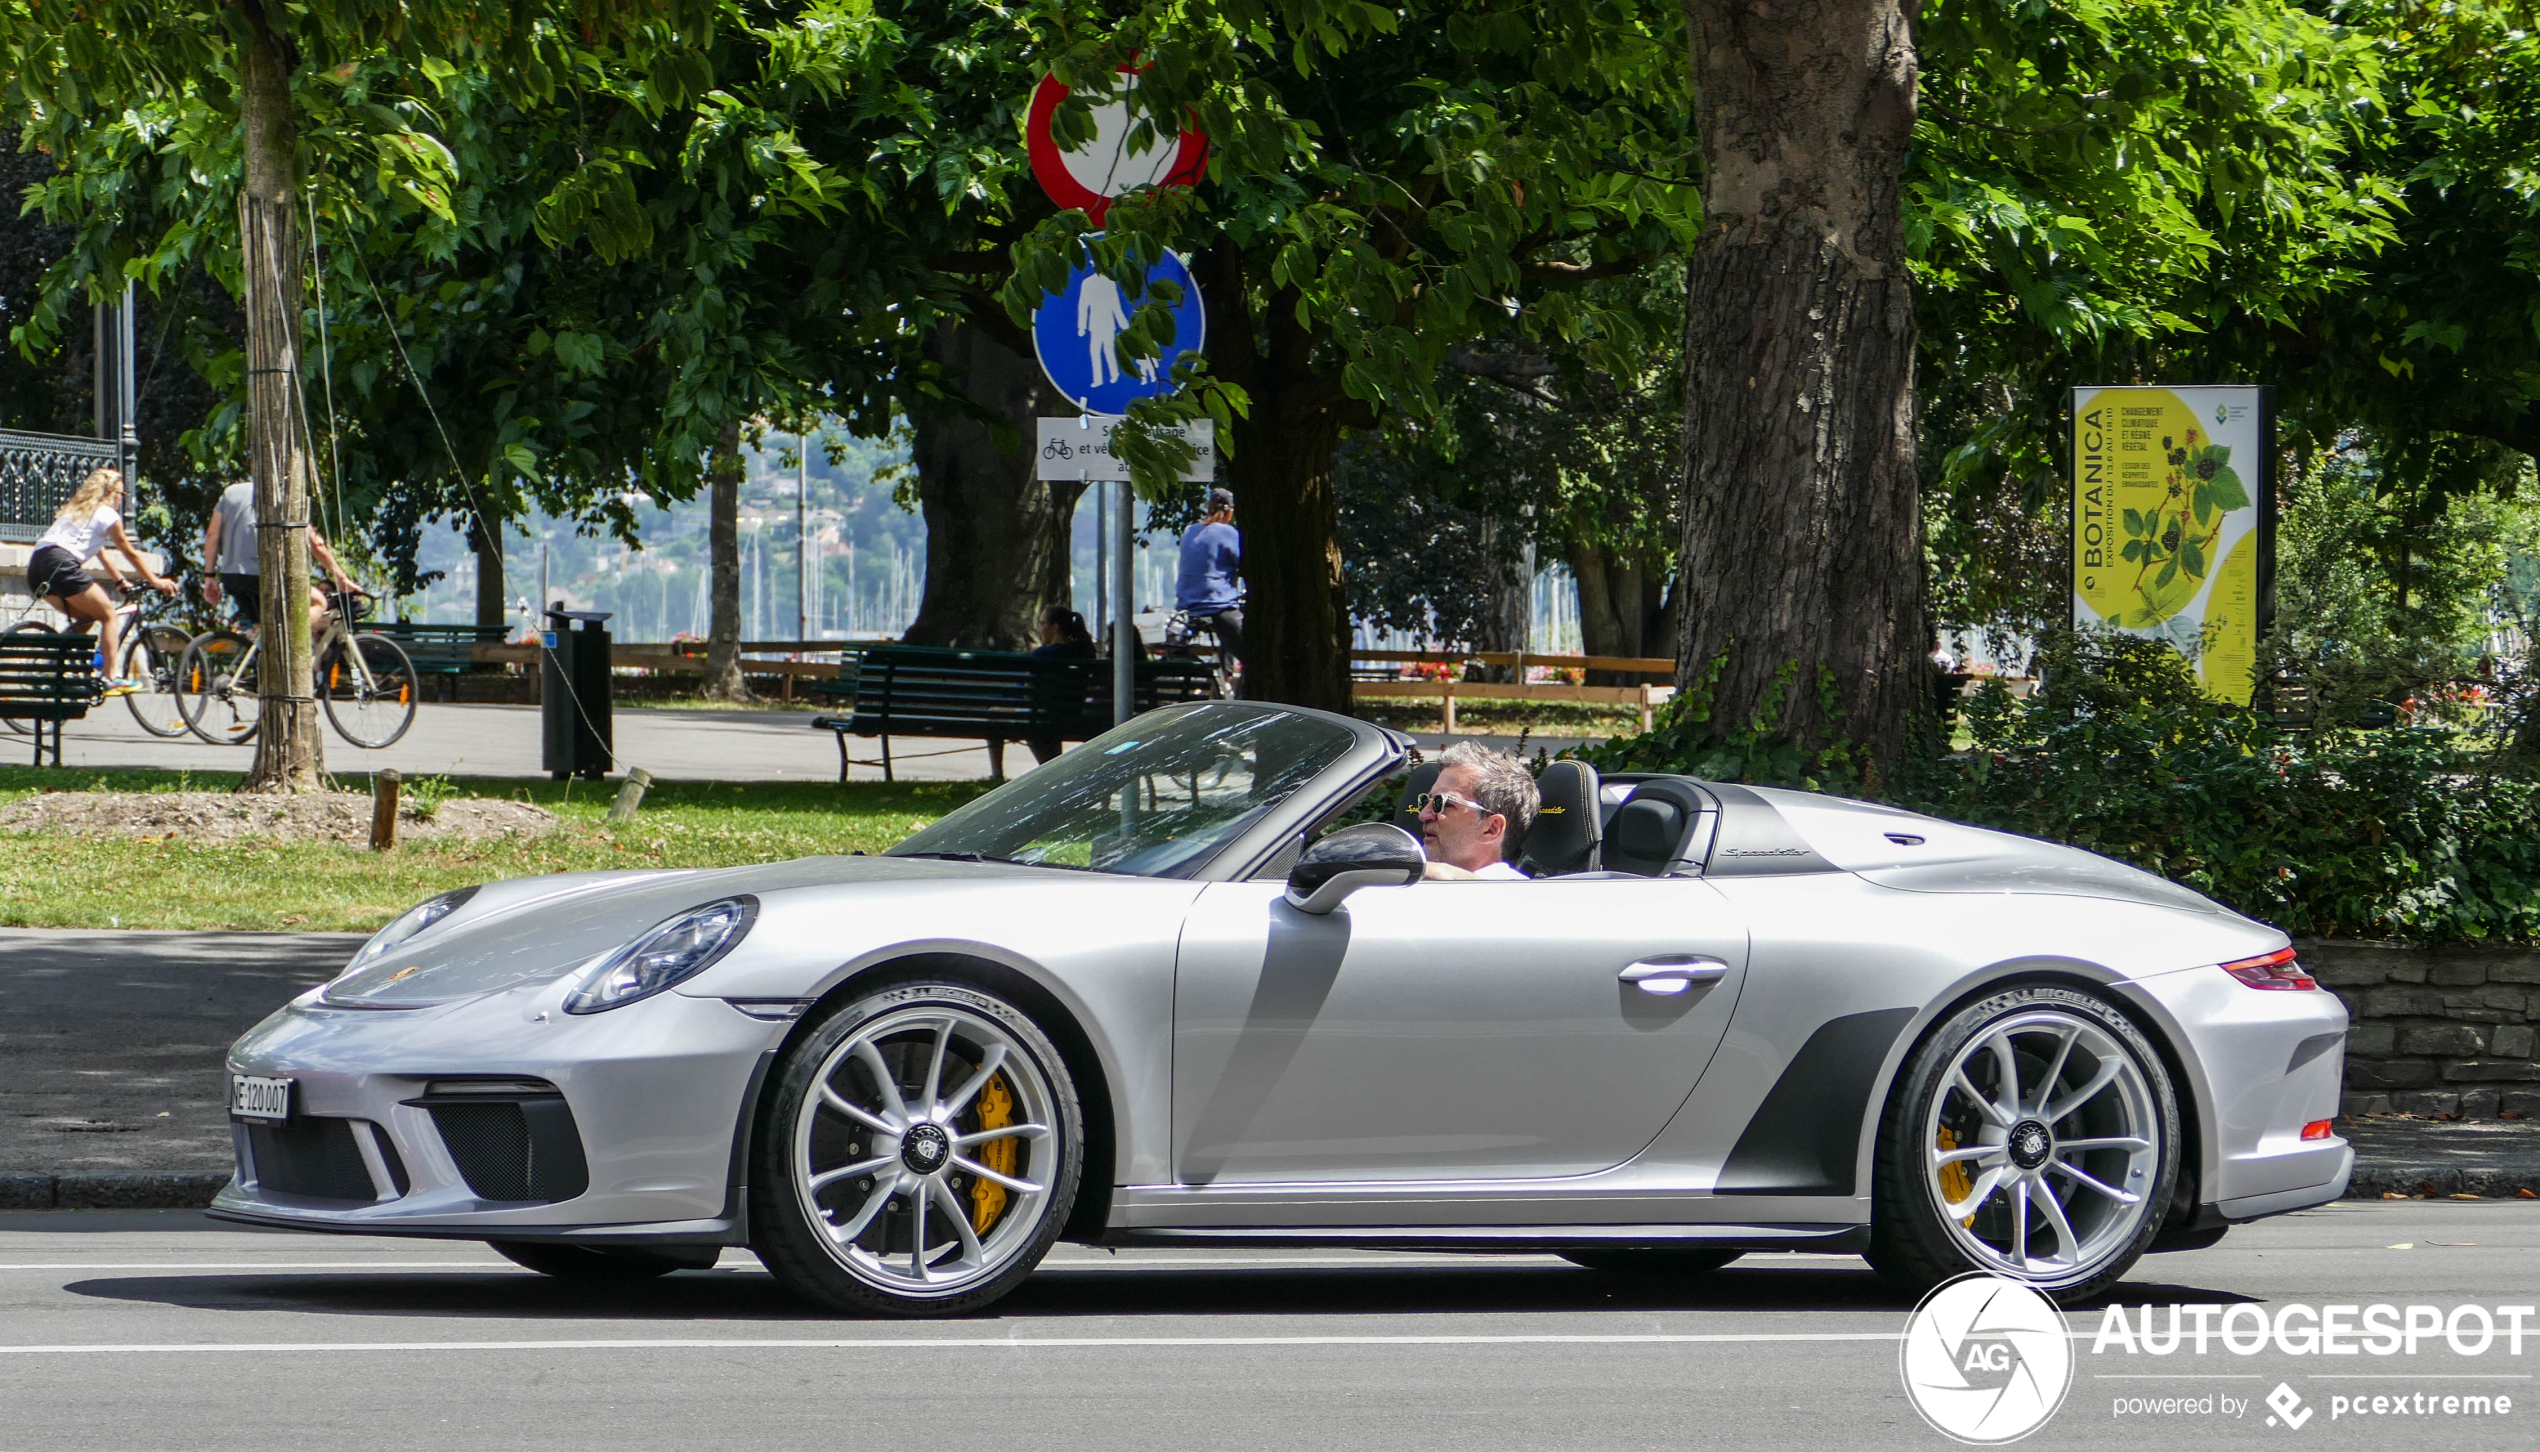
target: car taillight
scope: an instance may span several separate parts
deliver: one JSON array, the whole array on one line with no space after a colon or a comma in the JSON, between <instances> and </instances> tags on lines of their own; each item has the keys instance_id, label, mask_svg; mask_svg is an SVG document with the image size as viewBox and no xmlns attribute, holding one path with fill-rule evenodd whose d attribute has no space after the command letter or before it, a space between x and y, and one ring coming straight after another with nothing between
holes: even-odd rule
<instances>
[{"instance_id":1,"label":"car taillight","mask_svg":"<svg viewBox=\"0 0 2540 1452\"><path fill-rule=\"evenodd\" d=\"M2300 1138L2305 1141L2325 1140L2331 1137L2334 1122L2329 1119L2306 1124L2301 1133Z\"/></svg>"},{"instance_id":2,"label":"car taillight","mask_svg":"<svg viewBox=\"0 0 2540 1452\"><path fill-rule=\"evenodd\" d=\"M2304 972L2296 961L2296 949L2289 947L2270 954L2221 964L2221 969L2252 988L2275 990L2306 990L2319 988L2316 979Z\"/></svg>"}]
</instances>

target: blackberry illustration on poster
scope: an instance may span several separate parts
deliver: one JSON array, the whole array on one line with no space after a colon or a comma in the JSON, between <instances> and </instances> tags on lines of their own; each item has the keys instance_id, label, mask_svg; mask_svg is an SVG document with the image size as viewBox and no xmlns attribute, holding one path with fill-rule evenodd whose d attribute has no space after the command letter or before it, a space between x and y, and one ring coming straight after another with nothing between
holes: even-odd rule
<instances>
[{"instance_id":1,"label":"blackberry illustration on poster","mask_svg":"<svg viewBox=\"0 0 2540 1452\"><path fill-rule=\"evenodd\" d=\"M2166 641L2193 663L2208 695L2244 704L2253 699L2258 639L2269 623L2273 574L2273 414L2270 390L2260 386L2085 386L2074 389L2071 571L2073 623Z\"/></svg>"}]
</instances>

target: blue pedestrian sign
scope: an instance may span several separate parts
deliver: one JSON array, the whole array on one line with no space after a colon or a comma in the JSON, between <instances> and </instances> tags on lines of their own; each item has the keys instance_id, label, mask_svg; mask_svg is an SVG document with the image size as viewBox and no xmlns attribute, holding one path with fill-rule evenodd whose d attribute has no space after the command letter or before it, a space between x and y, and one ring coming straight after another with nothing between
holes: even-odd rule
<instances>
[{"instance_id":1,"label":"blue pedestrian sign","mask_svg":"<svg viewBox=\"0 0 2540 1452\"><path fill-rule=\"evenodd\" d=\"M1149 269L1149 281L1170 281L1182 289L1183 301L1172 308L1173 338L1159 358L1124 365L1113 345L1139 302L1090 266L1077 267L1063 291L1046 297L1034 316L1033 337L1039 361L1052 385L1079 409L1092 414L1123 415L1132 401L1171 393L1173 367L1184 354L1197 355L1204 345L1204 310L1197 287L1181 258L1168 254Z\"/></svg>"}]
</instances>

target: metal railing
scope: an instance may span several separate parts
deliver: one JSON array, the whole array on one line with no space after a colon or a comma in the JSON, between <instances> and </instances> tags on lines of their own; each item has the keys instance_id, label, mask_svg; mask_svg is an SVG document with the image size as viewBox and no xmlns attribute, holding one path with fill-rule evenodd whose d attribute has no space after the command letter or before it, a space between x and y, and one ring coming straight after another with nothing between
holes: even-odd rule
<instances>
[{"instance_id":1,"label":"metal railing","mask_svg":"<svg viewBox=\"0 0 2540 1452\"><path fill-rule=\"evenodd\" d=\"M39 538L86 475L100 466L120 466L121 448L115 440L0 430L0 541L31 542Z\"/></svg>"}]
</instances>

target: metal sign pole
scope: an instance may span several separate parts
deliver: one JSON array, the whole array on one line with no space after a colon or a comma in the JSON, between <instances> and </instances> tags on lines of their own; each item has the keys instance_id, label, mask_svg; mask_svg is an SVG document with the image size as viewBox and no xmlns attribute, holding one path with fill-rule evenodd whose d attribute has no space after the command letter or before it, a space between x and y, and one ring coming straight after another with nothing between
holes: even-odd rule
<instances>
[{"instance_id":1,"label":"metal sign pole","mask_svg":"<svg viewBox=\"0 0 2540 1452\"><path fill-rule=\"evenodd\" d=\"M1115 724L1127 722L1135 712L1135 669L1138 647L1133 601L1134 496L1130 482L1125 479L1117 483L1118 500L1114 515L1112 559L1112 588L1114 631L1114 666L1113 673Z\"/></svg>"}]
</instances>

